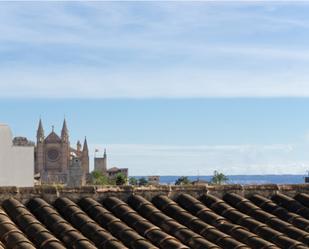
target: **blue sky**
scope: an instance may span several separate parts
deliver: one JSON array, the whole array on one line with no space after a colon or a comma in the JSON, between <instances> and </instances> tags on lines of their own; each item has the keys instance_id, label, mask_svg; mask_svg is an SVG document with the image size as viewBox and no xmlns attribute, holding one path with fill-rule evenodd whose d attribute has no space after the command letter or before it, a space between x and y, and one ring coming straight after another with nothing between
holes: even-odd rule
<instances>
[{"instance_id":1,"label":"blue sky","mask_svg":"<svg viewBox=\"0 0 309 249\"><path fill-rule=\"evenodd\" d=\"M47 133L53 124L59 131L65 114L68 122L72 144L86 135L93 155L94 148L107 148L110 166L129 167L131 175L161 174L166 175L185 175L210 174L217 169L227 174L304 173L309 167L309 70L309 21L308 17L309 3L270 2L244 2L12 2L0 2L0 122L7 123L12 127L14 135L25 135L34 140L38 120L41 115Z\"/></svg>"}]
</instances>

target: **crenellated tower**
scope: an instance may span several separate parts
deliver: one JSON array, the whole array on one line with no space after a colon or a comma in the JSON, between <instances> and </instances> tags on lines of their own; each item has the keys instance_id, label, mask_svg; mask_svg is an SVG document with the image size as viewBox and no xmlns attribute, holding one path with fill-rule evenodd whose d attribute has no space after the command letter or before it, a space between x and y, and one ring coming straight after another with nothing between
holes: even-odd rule
<instances>
[{"instance_id":1,"label":"crenellated tower","mask_svg":"<svg viewBox=\"0 0 309 249\"><path fill-rule=\"evenodd\" d=\"M94 168L95 170L100 172L104 175L108 174L107 173L107 156L106 149L104 149L104 152L103 157L96 157L95 155L94 162Z\"/></svg>"}]
</instances>

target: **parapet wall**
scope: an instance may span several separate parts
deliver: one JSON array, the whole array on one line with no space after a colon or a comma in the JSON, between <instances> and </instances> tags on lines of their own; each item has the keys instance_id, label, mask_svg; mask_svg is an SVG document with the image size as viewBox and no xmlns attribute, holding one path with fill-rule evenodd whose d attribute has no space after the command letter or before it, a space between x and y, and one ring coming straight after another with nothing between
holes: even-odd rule
<instances>
[{"instance_id":1,"label":"parapet wall","mask_svg":"<svg viewBox=\"0 0 309 249\"><path fill-rule=\"evenodd\" d=\"M305 193L309 194L309 184L278 185L272 184L268 185L229 185L213 186L209 185L187 186L169 186L165 185L157 186L137 187L133 186L85 186L78 188L73 188L54 186L19 187L0 187L0 205L3 200L13 197L25 203L30 199L36 197L41 197L51 204L57 197L67 197L75 201L84 197L91 197L97 200L100 200L108 196L114 196L125 201L131 194L137 194L142 196L149 200L151 200L155 195L163 194L173 198L182 193L186 193L196 197L198 197L206 193L214 195L221 198L226 193L236 193L246 197L256 193L266 197L270 197L274 194L279 192L292 197L299 193Z\"/></svg>"}]
</instances>

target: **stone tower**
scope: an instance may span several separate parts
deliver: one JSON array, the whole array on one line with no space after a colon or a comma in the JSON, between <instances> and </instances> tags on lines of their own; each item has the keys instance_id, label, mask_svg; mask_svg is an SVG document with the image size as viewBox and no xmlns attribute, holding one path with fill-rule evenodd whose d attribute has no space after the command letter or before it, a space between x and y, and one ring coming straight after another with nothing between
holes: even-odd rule
<instances>
[{"instance_id":1,"label":"stone tower","mask_svg":"<svg viewBox=\"0 0 309 249\"><path fill-rule=\"evenodd\" d=\"M82 147L80 142L78 139L76 147L78 155L81 153L81 149Z\"/></svg>"},{"instance_id":2,"label":"stone tower","mask_svg":"<svg viewBox=\"0 0 309 249\"><path fill-rule=\"evenodd\" d=\"M94 160L94 168L95 170L100 172L105 175L107 174L107 156L106 149L104 149L104 153L103 157L95 157Z\"/></svg>"},{"instance_id":3,"label":"stone tower","mask_svg":"<svg viewBox=\"0 0 309 249\"><path fill-rule=\"evenodd\" d=\"M86 136L84 142L83 147L81 159L82 167L85 175L86 177L89 173L89 153L87 141Z\"/></svg>"},{"instance_id":4,"label":"stone tower","mask_svg":"<svg viewBox=\"0 0 309 249\"><path fill-rule=\"evenodd\" d=\"M79 187L86 184L86 177L83 171L82 165L81 164L81 160L78 158L76 157L71 160L68 172L68 177L67 186L72 187Z\"/></svg>"},{"instance_id":5,"label":"stone tower","mask_svg":"<svg viewBox=\"0 0 309 249\"><path fill-rule=\"evenodd\" d=\"M64 171L68 170L70 162L70 150L69 135L67 126L66 121L64 118L63 125L61 132L61 145L62 163L62 168Z\"/></svg>"},{"instance_id":6,"label":"stone tower","mask_svg":"<svg viewBox=\"0 0 309 249\"><path fill-rule=\"evenodd\" d=\"M45 137L44 136L44 132L42 122L40 118L37 133L36 137L37 137L36 155L35 166L35 174L39 173L43 171L44 159L44 141Z\"/></svg>"}]
</instances>

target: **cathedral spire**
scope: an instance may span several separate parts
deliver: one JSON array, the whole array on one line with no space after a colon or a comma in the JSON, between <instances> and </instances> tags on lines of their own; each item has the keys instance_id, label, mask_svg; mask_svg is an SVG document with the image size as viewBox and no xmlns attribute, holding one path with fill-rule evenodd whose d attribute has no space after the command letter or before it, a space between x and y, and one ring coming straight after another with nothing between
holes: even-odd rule
<instances>
[{"instance_id":1,"label":"cathedral spire","mask_svg":"<svg viewBox=\"0 0 309 249\"><path fill-rule=\"evenodd\" d=\"M63 141L68 141L69 133L68 135L68 130L66 122L66 119L64 118L63 124L61 132L61 137Z\"/></svg>"},{"instance_id":2,"label":"cathedral spire","mask_svg":"<svg viewBox=\"0 0 309 249\"><path fill-rule=\"evenodd\" d=\"M43 139L44 139L44 131L41 118L40 117L37 133L37 138L38 140Z\"/></svg>"},{"instance_id":3,"label":"cathedral spire","mask_svg":"<svg viewBox=\"0 0 309 249\"><path fill-rule=\"evenodd\" d=\"M86 136L84 141L83 148L83 153L87 153L88 155L88 147L87 140Z\"/></svg>"},{"instance_id":4,"label":"cathedral spire","mask_svg":"<svg viewBox=\"0 0 309 249\"><path fill-rule=\"evenodd\" d=\"M87 138L85 137L81 158L83 171L86 177L89 173L89 153L88 149Z\"/></svg>"},{"instance_id":5,"label":"cathedral spire","mask_svg":"<svg viewBox=\"0 0 309 249\"><path fill-rule=\"evenodd\" d=\"M68 130L66 122L66 119L64 118L62 129L61 134L62 136L67 135L68 135Z\"/></svg>"}]
</instances>

